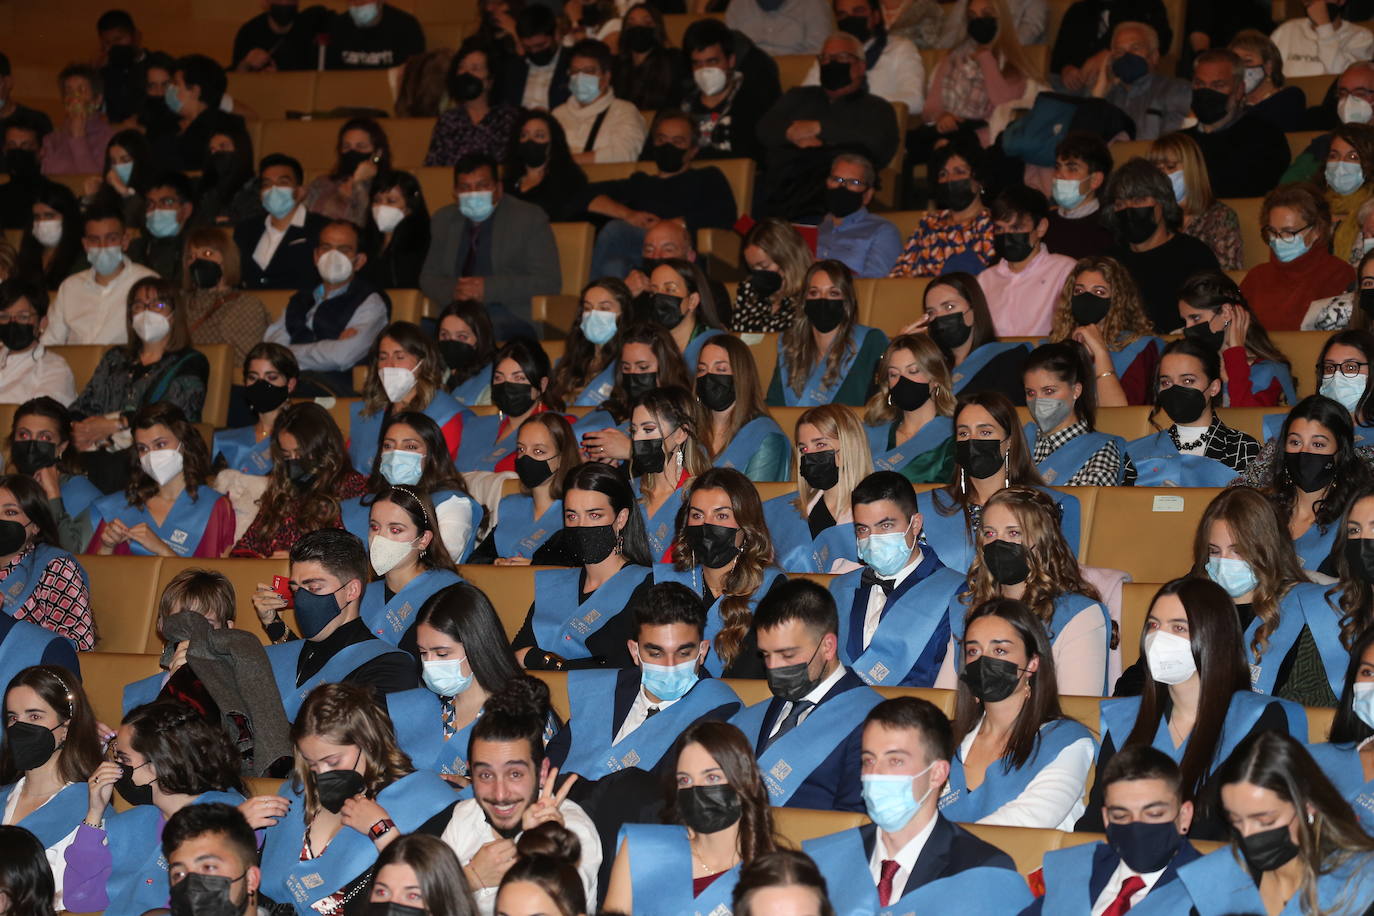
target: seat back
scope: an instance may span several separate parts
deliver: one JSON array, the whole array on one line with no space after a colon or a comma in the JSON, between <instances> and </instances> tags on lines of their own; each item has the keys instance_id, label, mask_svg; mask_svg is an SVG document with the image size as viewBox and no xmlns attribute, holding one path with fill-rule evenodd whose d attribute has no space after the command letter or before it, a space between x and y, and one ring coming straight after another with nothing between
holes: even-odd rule
<instances>
[{"instance_id":1,"label":"seat back","mask_svg":"<svg viewBox=\"0 0 1374 916\"><path fill-rule=\"evenodd\" d=\"M1140 641L1154 596L1160 588L1160 582L1128 582L1123 584L1122 603L1122 615L1120 623L1120 644L1121 664L1123 669L1135 663L1139 657Z\"/></svg>"},{"instance_id":2,"label":"seat back","mask_svg":"<svg viewBox=\"0 0 1374 916\"><path fill-rule=\"evenodd\" d=\"M287 559L229 558L211 562L202 559L173 557L162 559L157 575L156 593L159 597L177 575L188 569L207 569L223 574L233 587L235 614L234 627L254 634L265 646L269 641L252 605L252 595L259 583L271 587L273 575L289 576L290 565ZM161 642L153 632L144 651L161 651Z\"/></svg>"},{"instance_id":3,"label":"seat back","mask_svg":"<svg viewBox=\"0 0 1374 916\"><path fill-rule=\"evenodd\" d=\"M287 152L299 161L305 172L328 170L333 168L338 158L338 131L347 122L343 119L322 118L309 120L287 119L264 121L262 127L262 145L264 152Z\"/></svg>"},{"instance_id":4,"label":"seat back","mask_svg":"<svg viewBox=\"0 0 1374 916\"><path fill-rule=\"evenodd\" d=\"M1221 201L1235 211L1239 224L1242 241L1243 265L1247 270L1269 261L1269 248L1261 234L1261 224L1260 213L1263 198L1231 198Z\"/></svg>"},{"instance_id":5,"label":"seat back","mask_svg":"<svg viewBox=\"0 0 1374 916\"><path fill-rule=\"evenodd\" d=\"M154 630L159 592L157 586L158 569L161 561L158 557L101 555L89 554L79 558L90 579L91 610L97 633L96 649L102 652L146 652L152 645L159 654L162 648Z\"/></svg>"},{"instance_id":6,"label":"seat back","mask_svg":"<svg viewBox=\"0 0 1374 916\"><path fill-rule=\"evenodd\" d=\"M925 291L930 282L929 278L882 278L872 281L870 297L860 304L860 323L878 328L890 337L896 336L903 327L922 317Z\"/></svg>"},{"instance_id":7,"label":"seat back","mask_svg":"<svg viewBox=\"0 0 1374 916\"><path fill-rule=\"evenodd\" d=\"M1329 737L1336 709L1329 707L1305 707L1308 724L1308 734L1307 739L1309 744L1326 742Z\"/></svg>"},{"instance_id":8,"label":"seat back","mask_svg":"<svg viewBox=\"0 0 1374 916\"><path fill-rule=\"evenodd\" d=\"M495 608L509 637L513 638L522 625L535 597L535 572L549 567L477 565L464 565L459 567L459 574L485 593ZM544 647L555 651L556 647Z\"/></svg>"},{"instance_id":9,"label":"seat back","mask_svg":"<svg viewBox=\"0 0 1374 916\"><path fill-rule=\"evenodd\" d=\"M295 291L291 290L257 290L252 293L259 298L268 314L269 322L274 322L281 318L284 314Z\"/></svg>"},{"instance_id":10,"label":"seat back","mask_svg":"<svg viewBox=\"0 0 1374 916\"><path fill-rule=\"evenodd\" d=\"M738 335L749 347L757 366L760 383L766 391L777 368L778 353L777 349L779 333L743 333Z\"/></svg>"},{"instance_id":11,"label":"seat back","mask_svg":"<svg viewBox=\"0 0 1374 916\"><path fill-rule=\"evenodd\" d=\"M317 75L313 110L325 112L338 108L376 108L391 114L394 106L394 98L387 69L361 69L357 70L335 70L321 71Z\"/></svg>"},{"instance_id":12,"label":"seat back","mask_svg":"<svg viewBox=\"0 0 1374 916\"><path fill-rule=\"evenodd\" d=\"M98 364L109 347L105 345L61 345L49 347L49 351L62 356L73 372L75 389L79 393L83 391L90 381Z\"/></svg>"},{"instance_id":13,"label":"seat back","mask_svg":"<svg viewBox=\"0 0 1374 916\"><path fill-rule=\"evenodd\" d=\"M1219 488L1178 488L1108 487L1099 492L1087 541L1086 565L1128 571L1135 581L1166 582L1192 567L1192 545L1197 526L1206 507L1218 492Z\"/></svg>"},{"instance_id":14,"label":"seat back","mask_svg":"<svg viewBox=\"0 0 1374 916\"><path fill-rule=\"evenodd\" d=\"M226 427L227 423L231 379L234 367L234 350L229 344L203 344L195 347L206 357L209 364L209 373L206 385L206 394L201 416L203 421L216 428Z\"/></svg>"},{"instance_id":15,"label":"seat back","mask_svg":"<svg viewBox=\"0 0 1374 916\"><path fill-rule=\"evenodd\" d=\"M1109 145L1109 150L1112 154L1113 166L1118 167L1131 159L1136 157L1147 158L1153 141L1147 140L1118 141Z\"/></svg>"},{"instance_id":16,"label":"seat back","mask_svg":"<svg viewBox=\"0 0 1374 916\"><path fill-rule=\"evenodd\" d=\"M803 841L858 827L869 822L867 816L861 813L784 807L772 807L772 813L777 833L798 849Z\"/></svg>"},{"instance_id":17,"label":"seat back","mask_svg":"<svg viewBox=\"0 0 1374 916\"><path fill-rule=\"evenodd\" d=\"M159 672L159 655L149 654L96 651L83 653L80 657L82 684L98 721L115 729L122 718L122 699L124 687L128 684Z\"/></svg>"},{"instance_id":18,"label":"seat back","mask_svg":"<svg viewBox=\"0 0 1374 916\"><path fill-rule=\"evenodd\" d=\"M427 207L432 215L443 207L456 202L453 171L451 167L437 166L427 166L411 169L421 187Z\"/></svg>"},{"instance_id":19,"label":"seat back","mask_svg":"<svg viewBox=\"0 0 1374 916\"><path fill-rule=\"evenodd\" d=\"M1224 423L1231 427L1249 434L1262 444L1265 440L1263 429L1264 417L1273 414L1286 414L1287 409L1280 407L1251 407L1243 408L1229 407L1220 409L1219 413Z\"/></svg>"},{"instance_id":20,"label":"seat back","mask_svg":"<svg viewBox=\"0 0 1374 916\"><path fill-rule=\"evenodd\" d=\"M315 91L316 71L251 72L235 71L228 74L228 91L233 98L249 107L262 119L284 119L290 111L304 112L312 110ZM291 152L290 148L262 148L255 150L259 157L274 152Z\"/></svg>"},{"instance_id":21,"label":"seat back","mask_svg":"<svg viewBox=\"0 0 1374 916\"><path fill-rule=\"evenodd\" d=\"M1288 77L1284 78L1287 84L1296 86L1302 90L1306 98L1306 107L1311 108L1321 106L1336 76L1331 74L1320 74L1311 76Z\"/></svg>"},{"instance_id":22,"label":"seat back","mask_svg":"<svg viewBox=\"0 0 1374 916\"><path fill-rule=\"evenodd\" d=\"M420 289L395 289L386 291L391 303L391 321L406 321L419 325L423 317L424 297Z\"/></svg>"},{"instance_id":23,"label":"seat back","mask_svg":"<svg viewBox=\"0 0 1374 916\"><path fill-rule=\"evenodd\" d=\"M1059 847L1060 832L1056 830L1005 826L992 826L980 824L961 824L965 829L1006 853L1012 858L1018 871L1023 874L1028 874L1041 866L1045 853Z\"/></svg>"},{"instance_id":24,"label":"seat back","mask_svg":"<svg viewBox=\"0 0 1374 916\"><path fill-rule=\"evenodd\" d=\"M923 210L905 210L903 211L890 211L882 213L881 216L894 224L904 241L912 236L919 222L923 218L927 211ZM913 321L918 316L912 316Z\"/></svg>"},{"instance_id":25,"label":"seat back","mask_svg":"<svg viewBox=\"0 0 1374 916\"><path fill-rule=\"evenodd\" d=\"M1275 331L1270 334L1272 340L1282 353L1289 359L1297 393L1300 398L1317 393L1320 383L1316 366L1326 342L1332 336L1330 332L1318 331Z\"/></svg>"},{"instance_id":26,"label":"seat back","mask_svg":"<svg viewBox=\"0 0 1374 916\"><path fill-rule=\"evenodd\" d=\"M788 54L774 56L774 60L778 67L780 84L783 92L802 86L811 67L817 64L816 56L812 54Z\"/></svg>"}]
</instances>

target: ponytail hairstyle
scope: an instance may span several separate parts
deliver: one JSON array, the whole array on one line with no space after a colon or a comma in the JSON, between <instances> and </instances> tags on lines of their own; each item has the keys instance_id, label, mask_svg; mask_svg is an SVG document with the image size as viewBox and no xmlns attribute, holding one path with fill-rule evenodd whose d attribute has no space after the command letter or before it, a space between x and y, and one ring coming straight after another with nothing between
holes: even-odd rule
<instances>
[{"instance_id":1,"label":"ponytail hairstyle","mask_svg":"<svg viewBox=\"0 0 1374 916\"><path fill-rule=\"evenodd\" d=\"M523 882L534 884L547 895L557 908L557 916L583 916L589 911L584 887L577 869L582 854L580 842L574 833L559 823L546 821L522 833L516 843L518 857L502 877L500 884L502 891L508 885Z\"/></svg>"},{"instance_id":2,"label":"ponytail hairstyle","mask_svg":"<svg viewBox=\"0 0 1374 916\"><path fill-rule=\"evenodd\" d=\"M1093 364L1090 354L1084 345L1072 340L1066 340L1061 342L1042 345L1030 353L1022 367L1023 377L1036 370L1045 370L1070 387L1081 385L1081 392L1074 402L1074 414L1079 421L1086 422L1089 431L1095 430L1095 420L1097 403L1095 378L1092 371Z\"/></svg>"}]
</instances>

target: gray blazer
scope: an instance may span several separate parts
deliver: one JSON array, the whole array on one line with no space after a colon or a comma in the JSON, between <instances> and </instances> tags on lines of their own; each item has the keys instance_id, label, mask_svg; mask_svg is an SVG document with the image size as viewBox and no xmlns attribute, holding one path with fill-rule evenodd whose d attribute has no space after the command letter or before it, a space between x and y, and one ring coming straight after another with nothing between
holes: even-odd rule
<instances>
[{"instance_id":1,"label":"gray blazer","mask_svg":"<svg viewBox=\"0 0 1374 916\"><path fill-rule=\"evenodd\" d=\"M492 273L485 278L485 302L490 306L503 306L511 312L527 320L531 317L531 296L558 294L561 290L562 278L557 247L547 216L541 207L504 194L492 216ZM420 274L420 286L425 295L441 309L453 300L453 288L459 278L462 254L467 250L469 220L463 216L456 203L439 208L432 216L431 243Z\"/></svg>"}]
</instances>

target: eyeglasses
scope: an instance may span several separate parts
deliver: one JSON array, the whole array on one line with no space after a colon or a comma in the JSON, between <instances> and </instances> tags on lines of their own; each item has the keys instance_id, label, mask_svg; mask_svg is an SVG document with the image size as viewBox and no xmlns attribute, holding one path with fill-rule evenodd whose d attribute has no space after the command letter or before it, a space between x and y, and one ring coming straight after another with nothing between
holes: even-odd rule
<instances>
[{"instance_id":1,"label":"eyeglasses","mask_svg":"<svg viewBox=\"0 0 1374 916\"><path fill-rule=\"evenodd\" d=\"M37 313L29 312L13 315L6 313L0 313L0 326L8 324L12 322L20 324L26 324L33 325L37 323Z\"/></svg>"},{"instance_id":2,"label":"eyeglasses","mask_svg":"<svg viewBox=\"0 0 1374 916\"><path fill-rule=\"evenodd\" d=\"M843 187L855 191L860 191L868 189L868 183L860 178L845 178L834 175L830 175L827 179L827 185L833 188L838 188Z\"/></svg>"},{"instance_id":3,"label":"eyeglasses","mask_svg":"<svg viewBox=\"0 0 1374 916\"><path fill-rule=\"evenodd\" d=\"M1311 228L1313 224L1308 224L1293 230L1280 230L1266 225L1261 231L1262 237L1266 243L1271 243L1276 239L1285 243L1290 243L1297 239L1304 232Z\"/></svg>"},{"instance_id":4,"label":"eyeglasses","mask_svg":"<svg viewBox=\"0 0 1374 916\"><path fill-rule=\"evenodd\" d=\"M1330 361L1321 362L1317 367L1322 379L1333 378L1338 370L1345 378L1354 378L1363 374L1371 363L1352 360L1348 360L1338 364Z\"/></svg>"},{"instance_id":5,"label":"eyeglasses","mask_svg":"<svg viewBox=\"0 0 1374 916\"><path fill-rule=\"evenodd\" d=\"M164 301L159 300L150 303L136 302L131 306L131 314L138 314L144 311L152 311L164 315L170 313L173 309L172 304Z\"/></svg>"}]
</instances>

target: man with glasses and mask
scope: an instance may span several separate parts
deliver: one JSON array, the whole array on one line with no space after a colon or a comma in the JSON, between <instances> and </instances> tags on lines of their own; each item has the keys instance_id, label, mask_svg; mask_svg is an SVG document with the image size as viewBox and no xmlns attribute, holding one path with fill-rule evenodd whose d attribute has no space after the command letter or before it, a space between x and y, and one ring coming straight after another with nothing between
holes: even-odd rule
<instances>
[{"instance_id":1,"label":"man with glasses and mask","mask_svg":"<svg viewBox=\"0 0 1374 916\"><path fill-rule=\"evenodd\" d=\"M360 618L360 600L371 573L367 551L359 537L341 529L323 529L306 534L297 541L290 554L290 584L293 595L294 618L299 637L287 625L280 613L288 607L286 599L271 587L261 584L252 597L255 609L272 644L266 651L289 720L293 720L307 695L320 683L343 682L369 685L382 695L420 686L414 657L376 638Z\"/></svg>"},{"instance_id":2,"label":"man with glasses and mask","mask_svg":"<svg viewBox=\"0 0 1374 916\"><path fill-rule=\"evenodd\" d=\"M753 745L772 805L830 810L863 811L859 779L862 717L881 701L881 696L841 663L839 656L839 623L834 598L820 585L800 578L777 586L760 602L754 616L754 624L772 698L742 710L731 719Z\"/></svg>"},{"instance_id":3,"label":"man with glasses and mask","mask_svg":"<svg viewBox=\"0 0 1374 916\"><path fill-rule=\"evenodd\" d=\"M1345 124L1367 125L1374 121L1374 62L1364 60L1353 63L1337 77L1335 94L1309 113L1311 127L1329 129ZM1280 180L1280 185L1313 179L1325 168L1333 134L1324 132L1312 139L1304 151L1296 156Z\"/></svg>"},{"instance_id":4,"label":"man with glasses and mask","mask_svg":"<svg viewBox=\"0 0 1374 916\"><path fill-rule=\"evenodd\" d=\"M170 887L169 909L151 911L150 915L195 916L210 914L217 916L267 916L268 910L257 904L257 893L261 882L256 839L243 814L230 805L215 802L187 806L172 816L163 829L161 840L163 855L167 862Z\"/></svg>"},{"instance_id":5,"label":"man with glasses and mask","mask_svg":"<svg viewBox=\"0 0 1374 916\"><path fill-rule=\"evenodd\" d=\"M1244 102L1244 65L1232 51L1214 48L1199 55L1194 63L1192 110L1199 123L1183 131L1197 142L1204 159L1214 194L1219 198L1260 197L1276 186L1289 164L1291 155L1284 133L1263 115L1247 111Z\"/></svg>"},{"instance_id":6,"label":"man with glasses and mask","mask_svg":"<svg viewBox=\"0 0 1374 916\"><path fill-rule=\"evenodd\" d=\"M956 909L960 916L999 916L1018 912L1033 901L1026 884L1008 855L941 816L937 802L947 781L954 747L950 722L938 708L924 699L902 697L886 700L869 711L862 725L862 795L865 809L873 823L803 842L803 850L821 867L836 911L851 914L938 912L943 908Z\"/></svg>"},{"instance_id":7,"label":"man with glasses and mask","mask_svg":"<svg viewBox=\"0 0 1374 916\"><path fill-rule=\"evenodd\" d=\"M129 255L132 260L153 270L176 285L180 285L183 268L186 235L194 212L194 191L190 180L181 172L169 170L158 175L145 195L146 213L143 233L130 244Z\"/></svg>"},{"instance_id":8,"label":"man with glasses and mask","mask_svg":"<svg viewBox=\"0 0 1374 916\"><path fill-rule=\"evenodd\" d=\"M57 353L49 351L38 341L47 327L48 295L45 291L22 280L11 280L0 286L0 374L0 403L22 404L30 399L46 395L69 407L75 399L74 376L65 359Z\"/></svg>"},{"instance_id":9,"label":"man with glasses and mask","mask_svg":"<svg viewBox=\"0 0 1374 916\"><path fill-rule=\"evenodd\" d=\"M817 230L816 256L818 260L829 259L839 260L851 269L857 277L876 278L888 276L902 250L902 236L894 224L868 210L876 189L877 175L872 162L857 153L842 153L834 158L825 181L825 215Z\"/></svg>"},{"instance_id":10,"label":"man with glasses and mask","mask_svg":"<svg viewBox=\"0 0 1374 916\"><path fill-rule=\"evenodd\" d=\"M48 315L48 326L41 339L45 346L84 344L116 345L127 343L127 306L130 290L141 278L158 276L153 270L132 261L126 253L131 241L122 210L118 206L97 204L85 212L83 243L90 268L68 277L59 288Z\"/></svg>"}]
</instances>

